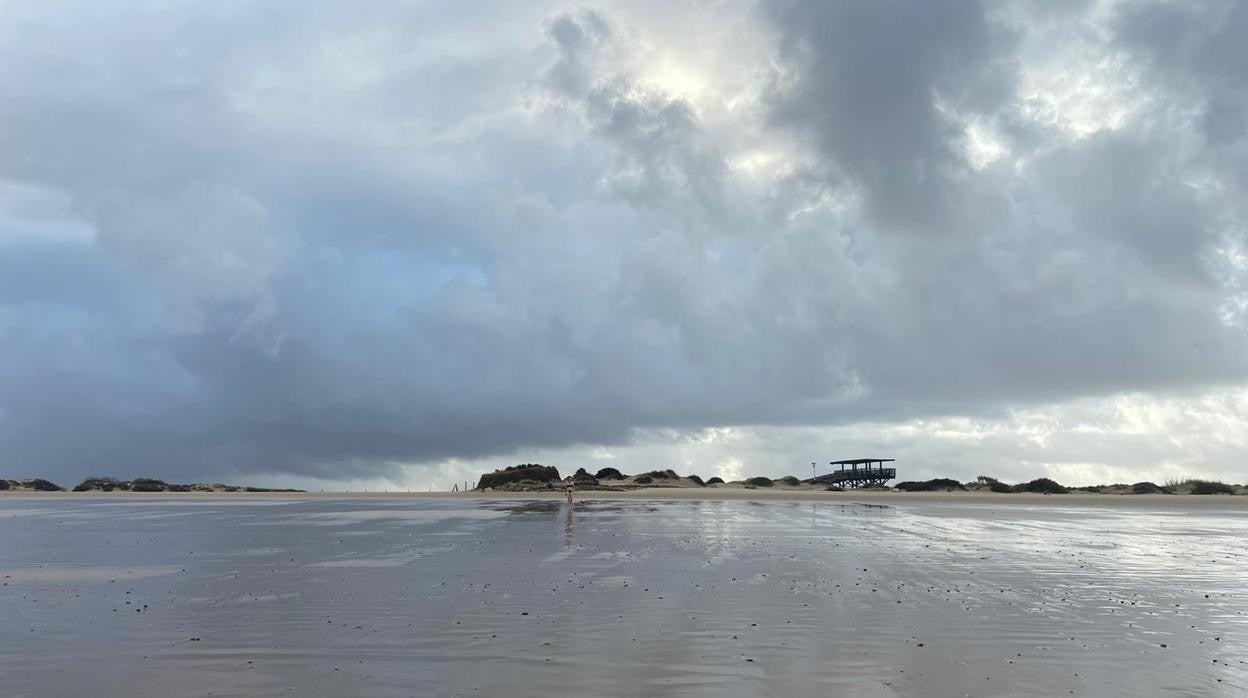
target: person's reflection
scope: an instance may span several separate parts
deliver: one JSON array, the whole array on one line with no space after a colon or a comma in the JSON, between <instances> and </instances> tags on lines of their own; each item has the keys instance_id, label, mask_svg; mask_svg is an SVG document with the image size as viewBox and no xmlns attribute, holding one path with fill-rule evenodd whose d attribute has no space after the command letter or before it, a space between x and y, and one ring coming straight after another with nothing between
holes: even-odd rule
<instances>
[{"instance_id":1,"label":"person's reflection","mask_svg":"<svg viewBox=\"0 0 1248 698\"><path fill-rule=\"evenodd\" d=\"M574 529L573 506L570 504L566 506L565 535L565 547L570 547L573 541Z\"/></svg>"}]
</instances>

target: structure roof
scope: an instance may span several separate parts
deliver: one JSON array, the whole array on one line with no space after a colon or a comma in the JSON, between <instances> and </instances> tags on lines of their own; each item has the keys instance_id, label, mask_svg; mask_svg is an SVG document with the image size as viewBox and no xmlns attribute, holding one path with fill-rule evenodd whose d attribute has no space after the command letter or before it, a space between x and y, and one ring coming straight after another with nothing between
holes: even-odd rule
<instances>
[{"instance_id":1,"label":"structure roof","mask_svg":"<svg viewBox=\"0 0 1248 698\"><path fill-rule=\"evenodd\" d=\"M835 461L830 462L831 465L853 465L873 463L895 462L895 459L871 458L865 458L861 459L855 459Z\"/></svg>"}]
</instances>

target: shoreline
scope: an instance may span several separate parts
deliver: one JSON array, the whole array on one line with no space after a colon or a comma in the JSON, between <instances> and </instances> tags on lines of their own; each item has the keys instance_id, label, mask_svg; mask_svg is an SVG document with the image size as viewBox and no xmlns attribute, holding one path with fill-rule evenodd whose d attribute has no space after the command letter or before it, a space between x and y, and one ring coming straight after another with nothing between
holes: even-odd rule
<instances>
[{"instance_id":1,"label":"shoreline","mask_svg":"<svg viewBox=\"0 0 1248 698\"><path fill-rule=\"evenodd\" d=\"M810 503L940 504L963 505L1132 508L1191 510L1220 509L1248 511L1248 496L1228 495L1105 494L1077 493L1047 495L1030 493L856 491L835 492L793 489L696 488L675 487L614 491L593 490L575 493L577 502L610 501L784 501ZM127 492L123 491L55 492L0 490L0 500L101 499L136 501L189 500L294 500L349 499L367 500L422 499L487 501L562 501L566 496L561 492L328 492Z\"/></svg>"}]
</instances>

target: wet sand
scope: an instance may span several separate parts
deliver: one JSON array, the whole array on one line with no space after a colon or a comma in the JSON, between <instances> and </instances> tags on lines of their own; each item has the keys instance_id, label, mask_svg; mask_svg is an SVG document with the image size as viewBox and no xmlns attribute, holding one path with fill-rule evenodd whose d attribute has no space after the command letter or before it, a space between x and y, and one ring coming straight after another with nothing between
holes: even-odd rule
<instances>
[{"instance_id":1,"label":"wet sand","mask_svg":"<svg viewBox=\"0 0 1248 698\"><path fill-rule=\"evenodd\" d=\"M553 495L486 497L202 495L0 497L0 669L6 696L479 695L798 696L1241 695L1248 690L1248 516L1233 497L1136 497L834 493L739 492L764 501L660 499L650 490L580 501L570 510Z\"/></svg>"}]
</instances>

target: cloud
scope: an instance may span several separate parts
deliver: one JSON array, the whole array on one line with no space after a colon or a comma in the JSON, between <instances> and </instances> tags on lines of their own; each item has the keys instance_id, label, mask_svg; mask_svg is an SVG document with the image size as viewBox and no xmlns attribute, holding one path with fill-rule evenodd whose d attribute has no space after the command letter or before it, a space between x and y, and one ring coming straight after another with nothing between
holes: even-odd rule
<instances>
[{"instance_id":1,"label":"cloud","mask_svg":"<svg viewBox=\"0 0 1248 698\"><path fill-rule=\"evenodd\" d=\"M529 454L669 460L716 468L775 467L824 448L896 447L916 461L1028 467L1073 460L1027 456L1032 414L1095 421L1094 410L1070 407L1231 391L1245 383L1245 169L1239 45L1243 5L1013 4L774 1L707 5L496 3L488 26L472 11L429 6L345 12L320 4L114 7L106 14L58 4L18 7L23 33L0 31L0 468L16 475L156 474L170 480L231 476L402 483ZM913 426L966 424L964 433L998 429L1011 448ZM1118 467L1102 434L1092 467ZM1197 427L1166 421L1156 433ZM1156 465L1160 450L1131 451Z\"/></svg>"}]
</instances>

